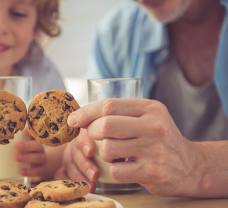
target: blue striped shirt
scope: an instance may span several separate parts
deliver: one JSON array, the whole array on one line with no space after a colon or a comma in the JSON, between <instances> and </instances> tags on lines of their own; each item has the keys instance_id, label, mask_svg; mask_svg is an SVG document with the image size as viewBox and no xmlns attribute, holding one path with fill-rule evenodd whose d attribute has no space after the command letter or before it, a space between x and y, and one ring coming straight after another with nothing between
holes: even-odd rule
<instances>
[{"instance_id":1,"label":"blue striped shirt","mask_svg":"<svg viewBox=\"0 0 228 208\"><path fill-rule=\"evenodd\" d=\"M88 76L92 78L128 77L139 77L143 78L144 84L144 97L149 97L157 77L157 73L156 66L164 60L169 54L169 44L166 26L156 21L152 20L144 10L135 3L128 3L115 9L100 23L96 34L92 52L91 63ZM220 37L219 47L215 62L215 72L214 81L225 111L226 115L228 115L228 15L226 14ZM220 1L225 7L228 11L228 0Z\"/></svg>"}]
</instances>

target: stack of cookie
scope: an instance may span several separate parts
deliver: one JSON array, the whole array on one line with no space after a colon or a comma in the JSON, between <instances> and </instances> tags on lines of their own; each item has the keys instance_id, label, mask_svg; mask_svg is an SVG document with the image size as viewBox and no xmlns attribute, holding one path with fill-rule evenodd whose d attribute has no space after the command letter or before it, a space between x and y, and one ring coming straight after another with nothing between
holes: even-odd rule
<instances>
[{"instance_id":1,"label":"stack of cookie","mask_svg":"<svg viewBox=\"0 0 228 208\"><path fill-rule=\"evenodd\" d=\"M86 182L74 182L70 180L58 180L54 181L42 182L30 191L30 195L33 200L29 201L25 208L81 208L115 208L115 204L110 200L98 200L86 201L85 195L89 193L90 187Z\"/></svg>"},{"instance_id":2,"label":"stack of cookie","mask_svg":"<svg viewBox=\"0 0 228 208\"><path fill-rule=\"evenodd\" d=\"M80 182L74 182L70 180L57 180L53 181L42 182L38 185L30 190L25 186L16 182L0 181L0 208L114 208L116 207L113 201L109 200L90 200L86 199L85 195L89 193L90 188L88 184L84 181Z\"/></svg>"}]
</instances>

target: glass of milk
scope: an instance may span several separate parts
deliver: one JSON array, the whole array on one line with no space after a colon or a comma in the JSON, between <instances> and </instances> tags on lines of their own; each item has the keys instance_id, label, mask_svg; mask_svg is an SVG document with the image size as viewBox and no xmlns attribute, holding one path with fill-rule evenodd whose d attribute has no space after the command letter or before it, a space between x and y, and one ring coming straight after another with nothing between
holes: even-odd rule
<instances>
[{"instance_id":1,"label":"glass of milk","mask_svg":"<svg viewBox=\"0 0 228 208\"><path fill-rule=\"evenodd\" d=\"M92 79L88 80L88 101L91 102L108 98L141 98L143 93L142 92L142 80L135 78L111 78L109 79ZM103 141L101 140L95 142L97 147L96 152L94 159L100 170L100 176L97 183L96 188L96 193L105 194L113 194L132 193L141 190L141 187L137 184L126 184L120 183L116 181L112 178L110 174L109 169L110 164L105 162L100 158L99 153L99 147ZM112 161L115 162L121 162L119 161ZM125 161L120 161L123 162Z\"/></svg>"},{"instance_id":2,"label":"glass of milk","mask_svg":"<svg viewBox=\"0 0 228 208\"><path fill-rule=\"evenodd\" d=\"M25 165L20 163L19 164L16 160L15 155L16 152L15 147L16 142L23 139L28 139L24 137L23 138L21 130L20 132L16 133L13 140L9 140L10 144L0 145L0 180L9 180L18 182L23 184L27 186L30 186L30 182L28 177L24 177L20 175L19 167ZM21 98L25 103L27 105L31 98L32 82L31 78L29 77L17 76L11 76L9 77L0 77L0 90L4 90L14 94Z\"/></svg>"}]
</instances>

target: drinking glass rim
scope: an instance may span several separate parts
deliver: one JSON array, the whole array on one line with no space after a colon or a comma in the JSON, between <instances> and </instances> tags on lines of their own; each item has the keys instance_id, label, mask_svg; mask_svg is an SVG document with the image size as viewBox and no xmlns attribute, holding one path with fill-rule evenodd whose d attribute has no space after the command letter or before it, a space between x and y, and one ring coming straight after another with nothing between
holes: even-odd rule
<instances>
[{"instance_id":1,"label":"drinking glass rim","mask_svg":"<svg viewBox=\"0 0 228 208\"><path fill-rule=\"evenodd\" d=\"M0 76L0 79L4 80L15 79L15 80L18 79L31 79L31 76Z\"/></svg>"},{"instance_id":2,"label":"drinking glass rim","mask_svg":"<svg viewBox=\"0 0 228 208\"><path fill-rule=\"evenodd\" d=\"M86 81L90 81L88 82L93 81L98 81L96 82L103 81L132 81L130 80L135 81L141 81L142 79L143 78L139 78L135 77L137 78L133 77L121 77L119 78L99 78L95 79L97 78L93 79L89 79Z\"/></svg>"}]
</instances>

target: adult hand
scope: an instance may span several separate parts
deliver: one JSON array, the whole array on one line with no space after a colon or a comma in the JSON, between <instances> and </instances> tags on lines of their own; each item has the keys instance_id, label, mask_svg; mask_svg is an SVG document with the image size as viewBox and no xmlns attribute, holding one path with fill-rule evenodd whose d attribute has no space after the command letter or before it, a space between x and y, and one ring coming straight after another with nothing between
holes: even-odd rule
<instances>
[{"instance_id":1,"label":"adult hand","mask_svg":"<svg viewBox=\"0 0 228 208\"><path fill-rule=\"evenodd\" d=\"M95 140L103 140L100 152L101 156L105 161L110 163L112 177L120 182L133 183L139 183L153 193L169 196L190 196L195 195L198 190L201 183L202 175L201 166L203 159L202 153L198 149L196 145L184 138L176 126L165 106L161 103L155 100L137 99L107 99L109 100L98 101L87 105L72 113L68 119L68 124L73 127L87 128L87 133L89 138ZM128 162L111 162L120 158L131 158ZM81 155L74 157L74 160L85 160Z\"/></svg>"},{"instance_id":2,"label":"adult hand","mask_svg":"<svg viewBox=\"0 0 228 208\"><path fill-rule=\"evenodd\" d=\"M72 180L77 181L85 180L89 182L90 182L92 188L93 188L98 177L99 172L98 169L94 163L93 164L92 158L95 152L95 146L94 142L89 139L87 134L87 130L83 129L81 129L79 134L78 137L68 144L64 152L62 164L62 167L57 171L56 178L68 178Z\"/></svg>"}]
</instances>

